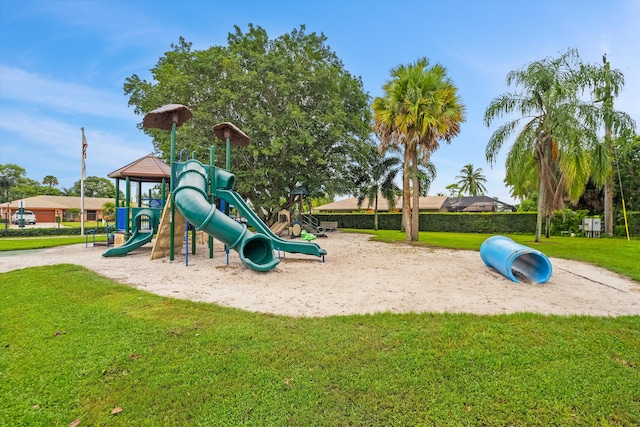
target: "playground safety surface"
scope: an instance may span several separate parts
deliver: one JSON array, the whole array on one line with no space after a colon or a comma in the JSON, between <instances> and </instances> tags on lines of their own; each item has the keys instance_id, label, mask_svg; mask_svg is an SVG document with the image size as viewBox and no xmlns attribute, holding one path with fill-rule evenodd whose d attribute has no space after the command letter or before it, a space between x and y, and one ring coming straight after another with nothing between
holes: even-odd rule
<instances>
[{"instance_id":1,"label":"playground safety surface","mask_svg":"<svg viewBox=\"0 0 640 427\"><path fill-rule=\"evenodd\" d=\"M142 290L169 297L208 302L258 312L310 317L387 312L462 312L480 314L499 314L519 312L533 312L546 314L611 316L640 315L640 283L586 263L552 258L553 272L550 281L542 285L514 283L483 263L478 251L461 251L372 242L367 235L331 232L328 238L316 241L329 252L325 260L312 256L283 253L281 263L270 272L257 272L242 265L237 253L230 251L228 265L222 243L216 242L214 259L210 259L207 244L197 244L197 255L189 254L187 267L184 254L177 254L172 262L167 258L150 261L151 244L145 245L124 257L103 258L104 246L88 247L84 244L58 247L30 253L14 253L0 258L0 272L35 266L65 263L82 265L100 274Z\"/></svg>"}]
</instances>

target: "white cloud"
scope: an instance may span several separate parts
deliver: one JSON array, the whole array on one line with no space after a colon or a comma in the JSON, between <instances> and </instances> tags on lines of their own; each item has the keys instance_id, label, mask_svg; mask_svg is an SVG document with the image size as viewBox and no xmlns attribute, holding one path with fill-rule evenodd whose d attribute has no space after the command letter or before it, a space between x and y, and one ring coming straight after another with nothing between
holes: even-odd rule
<instances>
[{"instance_id":1,"label":"white cloud","mask_svg":"<svg viewBox=\"0 0 640 427\"><path fill-rule=\"evenodd\" d=\"M2 90L0 95L4 104L8 100L15 102L35 106L44 107L53 111L66 114L82 114L107 118L128 120L134 123L138 120L131 109L127 107L126 98L113 92L94 88L84 85L56 80L17 68L0 66L0 86Z\"/></svg>"},{"instance_id":2,"label":"white cloud","mask_svg":"<svg viewBox=\"0 0 640 427\"><path fill-rule=\"evenodd\" d=\"M85 125L76 118L72 120L62 120L42 115L29 115L23 112L8 115L3 113L0 117L0 131L2 135L2 163L14 163L26 169L28 178L39 180L46 175L53 175L57 177L61 187L71 187L79 178L81 155L81 127ZM153 151L153 146L149 138L131 125L121 132L114 132L112 128L97 127L84 129L89 146L87 152L87 176L106 177L111 172ZM13 144L12 141L21 141Z\"/></svg>"}]
</instances>

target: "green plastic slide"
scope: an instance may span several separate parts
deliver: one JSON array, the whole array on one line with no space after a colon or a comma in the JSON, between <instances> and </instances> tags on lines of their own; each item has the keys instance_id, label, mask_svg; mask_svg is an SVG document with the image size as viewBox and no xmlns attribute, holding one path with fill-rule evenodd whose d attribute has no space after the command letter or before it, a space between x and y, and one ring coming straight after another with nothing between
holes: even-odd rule
<instances>
[{"instance_id":1,"label":"green plastic slide","mask_svg":"<svg viewBox=\"0 0 640 427\"><path fill-rule=\"evenodd\" d=\"M134 224L139 224L142 217L145 216L149 217L149 222L153 224L153 228L148 230L140 230L139 226L134 227L134 234L121 246L112 248L103 253L102 257L112 257L125 256L130 252L150 242L157 231L158 217L158 211L150 209L142 209L136 213L134 220Z\"/></svg>"},{"instance_id":2,"label":"green plastic slide","mask_svg":"<svg viewBox=\"0 0 640 427\"><path fill-rule=\"evenodd\" d=\"M318 256L322 256L327 254L326 250L314 243L309 242L285 240L273 233L270 229L242 199L237 192L230 190L225 190L217 189L216 196L224 200L229 204L235 206L241 216L247 219L248 223L252 226L256 228L256 230L270 238L273 244L276 249L291 253L298 253Z\"/></svg>"},{"instance_id":3,"label":"green plastic slide","mask_svg":"<svg viewBox=\"0 0 640 427\"><path fill-rule=\"evenodd\" d=\"M198 231L203 231L221 241L231 249L237 251L243 263L252 269L259 271L267 271L273 269L280 261L274 254L274 248L270 238L260 233L255 234L248 230L246 225L240 224L227 216L208 201L207 188L209 167L193 159L183 163L177 163L177 171L178 181L173 196L176 207L189 223L193 224Z\"/></svg>"}]
</instances>

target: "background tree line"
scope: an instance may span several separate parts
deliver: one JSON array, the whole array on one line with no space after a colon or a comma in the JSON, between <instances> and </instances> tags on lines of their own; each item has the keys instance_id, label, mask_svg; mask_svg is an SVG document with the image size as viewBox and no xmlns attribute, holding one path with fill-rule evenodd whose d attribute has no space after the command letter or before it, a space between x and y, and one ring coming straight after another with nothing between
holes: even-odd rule
<instances>
[{"instance_id":1,"label":"background tree line","mask_svg":"<svg viewBox=\"0 0 640 427\"><path fill-rule=\"evenodd\" d=\"M15 164L0 164L0 203L31 197L42 195L67 196L80 196L80 180L76 181L72 187L60 189L56 187L59 183L57 177L50 175L45 176L41 183L35 180L27 177L27 173L25 169ZM93 176L85 178L85 197L111 198L115 198L115 187L110 179Z\"/></svg>"}]
</instances>

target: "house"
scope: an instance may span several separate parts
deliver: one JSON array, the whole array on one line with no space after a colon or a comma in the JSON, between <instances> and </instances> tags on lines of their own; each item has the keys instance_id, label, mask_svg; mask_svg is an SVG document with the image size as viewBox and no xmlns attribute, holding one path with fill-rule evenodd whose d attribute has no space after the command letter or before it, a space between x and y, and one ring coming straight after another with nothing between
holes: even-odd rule
<instances>
[{"instance_id":1,"label":"house","mask_svg":"<svg viewBox=\"0 0 640 427\"><path fill-rule=\"evenodd\" d=\"M0 205L0 214L2 218L9 218L20 207L21 203L24 208L34 212L38 222L56 222L56 217L60 217L63 220L68 220L72 217L77 218L78 214L73 215L73 210L79 213L81 206L81 197L65 196L41 195L13 201ZM85 221L96 221L103 219L103 205L108 202L114 203L116 201L112 198L98 198L84 197L84 205L86 213Z\"/></svg>"},{"instance_id":2,"label":"house","mask_svg":"<svg viewBox=\"0 0 640 427\"><path fill-rule=\"evenodd\" d=\"M496 198L492 198L487 196L468 196L466 197L448 197L442 207L445 212L515 212L517 209L513 206L500 201Z\"/></svg>"},{"instance_id":3,"label":"house","mask_svg":"<svg viewBox=\"0 0 640 427\"><path fill-rule=\"evenodd\" d=\"M461 197L433 196L419 197L419 208L420 212L515 212L516 208L497 199L485 196ZM360 208L358 206L356 197L347 199L319 206L313 209L314 213L322 214L333 213L348 213L373 210L373 204L370 209L368 199L365 198ZM380 196L378 197L378 212L389 212L388 201ZM402 212L402 198L398 198L395 204L395 212Z\"/></svg>"},{"instance_id":4,"label":"house","mask_svg":"<svg viewBox=\"0 0 640 427\"><path fill-rule=\"evenodd\" d=\"M373 210L373 202L369 208L369 201L365 198L360 207L358 207L358 198L351 198L319 206L313 209L314 213L348 213ZM442 207L447 198L446 196L427 196L419 198L419 210L422 212L443 212ZM388 201L379 195L378 202L378 212L389 212ZM401 212L403 200L400 196L396 201L394 208L394 212Z\"/></svg>"}]
</instances>

